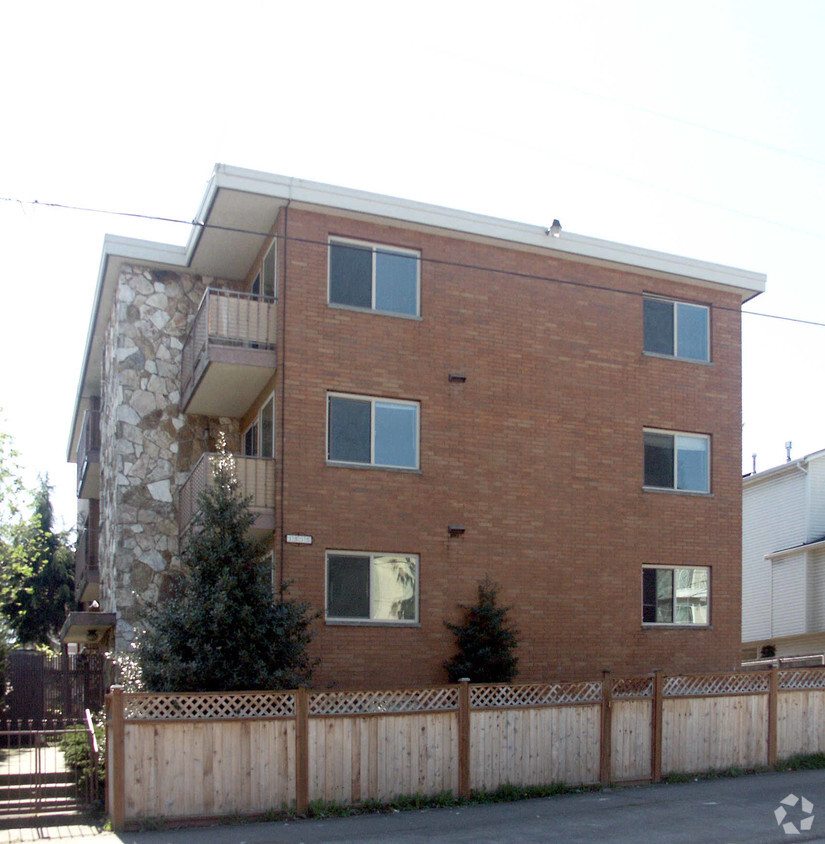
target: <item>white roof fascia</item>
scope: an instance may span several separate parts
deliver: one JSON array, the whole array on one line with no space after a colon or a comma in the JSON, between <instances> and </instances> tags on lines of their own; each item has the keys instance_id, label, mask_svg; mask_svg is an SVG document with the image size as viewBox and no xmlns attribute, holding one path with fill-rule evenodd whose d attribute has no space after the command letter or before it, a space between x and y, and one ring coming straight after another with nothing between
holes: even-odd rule
<instances>
[{"instance_id":1,"label":"white roof fascia","mask_svg":"<svg viewBox=\"0 0 825 844\"><path fill-rule=\"evenodd\" d=\"M765 555L765 559L773 561L800 553L819 550L825 548L825 538L814 542L776 551Z\"/></svg>"},{"instance_id":2,"label":"white roof fascia","mask_svg":"<svg viewBox=\"0 0 825 844\"><path fill-rule=\"evenodd\" d=\"M558 238L551 236L545 227L527 224L423 203L219 164L216 168L200 210L198 220L202 221L219 188L263 194L295 202L382 217L523 244L566 255L645 269L738 288L749 293L748 299L764 291L766 282L765 274L579 235L563 231Z\"/></svg>"}]
</instances>

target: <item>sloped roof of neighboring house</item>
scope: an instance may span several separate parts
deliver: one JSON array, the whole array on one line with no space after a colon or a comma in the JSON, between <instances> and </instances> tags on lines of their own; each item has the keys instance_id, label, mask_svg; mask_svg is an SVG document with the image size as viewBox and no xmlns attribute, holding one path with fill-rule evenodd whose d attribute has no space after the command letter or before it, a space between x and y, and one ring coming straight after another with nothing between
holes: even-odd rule
<instances>
[{"instance_id":1,"label":"sloped roof of neighboring house","mask_svg":"<svg viewBox=\"0 0 825 844\"><path fill-rule=\"evenodd\" d=\"M120 264L132 263L176 271L184 271L231 280L244 279L283 206L330 210L342 215L429 230L442 230L455 237L503 243L526 251L548 253L571 260L626 269L645 274L736 291L744 302L764 291L766 276L762 274L565 232L559 237L551 237L547 228L377 194L218 164L209 182L185 247L113 236L105 237L96 291L70 437L68 459L73 460L84 411L99 392L105 318L111 307Z\"/></svg>"},{"instance_id":2,"label":"sloped roof of neighboring house","mask_svg":"<svg viewBox=\"0 0 825 844\"><path fill-rule=\"evenodd\" d=\"M745 488L753 485L772 480L783 475L798 471L805 471L808 463L825 457L825 448L799 458L759 472L746 475L743 478L743 484Z\"/></svg>"}]
</instances>

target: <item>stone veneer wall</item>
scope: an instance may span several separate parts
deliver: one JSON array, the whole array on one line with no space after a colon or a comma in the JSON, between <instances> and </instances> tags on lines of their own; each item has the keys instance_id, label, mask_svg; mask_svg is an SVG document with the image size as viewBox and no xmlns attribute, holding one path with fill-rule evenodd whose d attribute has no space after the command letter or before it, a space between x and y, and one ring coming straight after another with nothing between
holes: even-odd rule
<instances>
[{"instance_id":1,"label":"stone veneer wall","mask_svg":"<svg viewBox=\"0 0 825 844\"><path fill-rule=\"evenodd\" d=\"M132 641L139 626L141 602L155 603L165 598L168 581L166 574L178 565L177 492L202 452L213 449L220 429L226 433L230 448L238 448L238 420L185 415L179 409L182 348L206 286L232 286L194 275L122 266L115 299L107 330L103 363L101 407L101 516L99 558L101 585L101 611L117 613L116 648L121 650Z\"/></svg>"}]
</instances>

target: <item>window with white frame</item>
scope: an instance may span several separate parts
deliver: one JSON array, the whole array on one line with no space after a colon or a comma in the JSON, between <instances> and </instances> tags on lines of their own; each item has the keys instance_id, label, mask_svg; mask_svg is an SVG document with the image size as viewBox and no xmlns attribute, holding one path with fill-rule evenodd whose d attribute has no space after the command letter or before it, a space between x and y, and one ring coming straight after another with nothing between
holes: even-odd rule
<instances>
[{"instance_id":1,"label":"window with white frame","mask_svg":"<svg viewBox=\"0 0 825 844\"><path fill-rule=\"evenodd\" d=\"M328 394L328 416L327 455L329 462L379 466L391 468L417 469L419 465L419 403L345 394Z\"/></svg>"},{"instance_id":2,"label":"window with white frame","mask_svg":"<svg viewBox=\"0 0 825 844\"><path fill-rule=\"evenodd\" d=\"M651 297L644 297L644 352L653 354L696 361L709 362L709 308L705 306Z\"/></svg>"},{"instance_id":3,"label":"window with white frame","mask_svg":"<svg viewBox=\"0 0 825 844\"><path fill-rule=\"evenodd\" d=\"M261 268L254 279L251 291L254 295L272 299L275 297L276 266L276 244L273 242L266 254L262 263Z\"/></svg>"},{"instance_id":4,"label":"window with white frame","mask_svg":"<svg viewBox=\"0 0 825 844\"><path fill-rule=\"evenodd\" d=\"M412 251L353 241L335 240L329 242L329 282L328 295L330 304L374 310L387 313L414 316L419 316L419 253Z\"/></svg>"},{"instance_id":5,"label":"window with white frame","mask_svg":"<svg viewBox=\"0 0 825 844\"><path fill-rule=\"evenodd\" d=\"M378 553L344 552L333 551L326 554L326 620L413 623L418 621L418 555Z\"/></svg>"},{"instance_id":6,"label":"window with white frame","mask_svg":"<svg viewBox=\"0 0 825 844\"><path fill-rule=\"evenodd\" d=\"M710 567L664 566L644 566L642 572L642 620L644 624L658 624L708 626L709 619Z\"/></svg>"},{"instance_id":7,"label":"window with white frame","mask_svg":"<svg viewBox=\"0 0 825 844\"><path fill-rule=\"evenodd\" d=\"M243 455L249 457L262 457L271 458L275 456L275 411L274 394L261 407L254 421L245 431L243 437Z\"/></svg>"},{"instance_id":8,"label":"window with white frame","mask_svg":"<svg viewBox=\"0 0 825 844\"><path fill-rule=\"evenodd\" d=\"M644 486L649 488L671 490L685 492L708 493L710 489L710 436L646 429L644 433Z\"/></svg>"}]
</instances>

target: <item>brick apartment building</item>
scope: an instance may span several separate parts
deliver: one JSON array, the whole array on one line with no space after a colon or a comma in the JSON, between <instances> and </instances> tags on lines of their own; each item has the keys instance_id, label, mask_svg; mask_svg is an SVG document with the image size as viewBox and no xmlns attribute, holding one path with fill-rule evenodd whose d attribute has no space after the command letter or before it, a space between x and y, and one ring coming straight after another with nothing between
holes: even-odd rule
<instances>
[{"instance_id":1,"label":"brick apartment building","mask_svg":"<svg viewBox=\"0 0 825 844\"><path fill-rule=\"evenodd\" d=\"M615 672L731 670L739 661L741 613L741 443L740 306L765 288L763 275L532 226L377 195L218 165L210 182L186 247L107 237L68 453L77 463L83 528L78 555L78 598L100 609L70 615L63 639L91 645L114 637L119 648L135 635L136 599L163 600L167 570L176 566L179 538L193 514L219 431L225 431L256 514L255 530L271 547L274 579L292 581L290 594L322 611L313 631L318 684L379 685L442 682L454 641L442 622L457 620L486 574L495 580L521 634L519 680L574 679Z\"/></svg>"}]
</instances>

